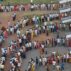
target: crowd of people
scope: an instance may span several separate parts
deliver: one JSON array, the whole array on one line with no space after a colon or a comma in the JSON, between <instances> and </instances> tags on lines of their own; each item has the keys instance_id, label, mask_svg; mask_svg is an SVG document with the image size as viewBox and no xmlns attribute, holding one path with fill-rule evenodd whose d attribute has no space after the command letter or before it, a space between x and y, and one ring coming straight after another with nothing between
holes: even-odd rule
<instances>
[{"instance_id":1,"label":"crowd of people","mask_svg":"<svg viewBox=\"0 0 71 71\"><path fill-rule=\"evenodd\" d=\"M39 20L40 22L39 18L36 18L39 16L35 17L34 18L32 21L33 22L35 26L34 28L30 28L25 31L25 32L21 34L21 29L23 29L22 23L19 22L19 21L14 25L9 22L8 21L8 26L7 28L3 27L2 27L0 31L0 35L3 39L4 40L5 40L11 35L16 34L17 36L17 40L12 40L9 42L9 46L6 48L2 48L2 50L1 63L0 63L2 68L1 68L3 71L5 60L6 62L6 58L9 54L10 56L10 60L11 70L14 71L18 70L20 71L21 68L22 58L26 58L26 52L27 52L33 49L39 49L40 51L40 56L44 53L45 49L45 48L49 47L64 46L64 47L68 45L66 45L66 39L64 35L63 37L59 36L60 33L58 32L62 29L59 27L58 26L58 25L51 23L51 25L49 25L47 24L47 20L45 16L44 15L41 19L41 23L43 24L39 25L38 24ZM34 41L36 40L32 41L32 39L35 37L37 37L43 33L47 35L45 36L49 36L51 32L53 32L51 33L57 32L57 37L52 37L51 39L47 39L44 41L38 42L40 41ZM35 71L33 70L35 69L33 65L34 63L32 64L31 62L33 62L33 58L32 60L30 63L31 67L32 65L34 69L31 71ZM16 14L14 14L13 19L14 22L16 19ZM62 27L63 30L65 30L65 27ZM26 22L26 24L30 23L28 22ZM27 26L27 25L24 25L24 27ZM41 61L40 66L42 63ZM5 41L1 42L3 43ZM45 65L44 62L43 64ZM1 43L0 45L1 47Z\"/></svg>"},{"instance_id":2,"label":"crowd of people","mask_svg":"<svg viewBox=\"0 0 71 71\"><path fill-rule=\"evenodd\" d=\"M45 3L39 4L41 3L37 4L32 3L28 4L14 4L8 3L8 5L4 5L0 4L0 12L6 12L19 11L30 11L43 10L47 11L48 10L55 10L64 9L70 7L71 7L70 3L66 2L68 3L59 4L61 3L48 3L50 4Z\"/></svg>"},{"instance_id":3,"label":"crowd of people","mask_svg":"<svg viewBox=\"0 0 71 71\"><path fill-rule=\"evenodd\" d=\"M68 53L63 55L60 55L56 52L52 52L50 56L43 56L45 55L43 54L47 55L48 52L45 49L49 47L63 46L64 47L68 46L68 41L67 43L66 35L64 36L60 36L60 32L65 30L68 29L68 31L71 31L71 24L64 24L57 22L49 22L51 21L58 20L64 17L66 17L70 15L71 15L71 13L69 13L65 12L67 13L57 14L51 14L39 16L34 16L30 18L27 16L20 19L22 20L17 21L16 24L12 24L9 20L8 23L8 27L6 28L3 26L0 30L0 45L2 48L1 49L1 53L0 66L0 70L3 71L4 71L5 66L5 62L6 62L8 56L9 56L10 68L9 70L12 71L21 71L22 59L26 59L27 57L26 53L29 51L33 50L37 50L38 48L40 56L35 58L36 59L32 58L28 61L28 66L26 70L24 71L35 71L38 67L43 66L45 67L47 71L50 71L51 68L49 67L52 67L52 69L57 69L57 71L61 71L65 69L64 66L66 62L67 64L70 60L68 59L71 58L71 52ZM37 10L48 10L55 9L56 5L54 4L33 4L25 5L21 4L23 5L11 5L3 6L5 5L0 5L0 12L6 12L17 11L21 11L32 10L30 11ZM56 37L52 36L51 39L47 39L43 41L41 41L33 40L34 37L39 37L39 35L46 34L47 38L50 34L51 33L56 33ZM16 34L17 39L11 40L6 48L2 47L2 44L6 42L7 38L10 38L8 37L13 35ZM30 24L34 25L34 27L30 28L29 28L23 32L22 32L25 27L29 25ZM15 21L17 16L15 12L12 16L12 21Z\"/></svg>"},{"instance_id":4,"label":"crowd of people","mask_svg":"<svg viewBox=\"0 0 71 71\"><path fill-rule=\"evenodd\" d=\"M31 37L32 39L34 35L35 36L36 36L42 33L46 33L46 35L49 35L50 32L54 32L63 31L61 30L65 31L67 28L69 32L71 29L71 24L65 25L67 24L61 24L57 22L48 22L51 21L51 17L50 19L47 15L43 15L41 16L34 16L30 18L26 16L27 17L24 17L20 20L15 23L17 24L11 24L10 20L9 22L8 20L8 27L7 28L3 27L1 28L0 33L0 44L4 39L4 38L8 37L8 34L15 34L16 33L18 37L21 33L21 29L22 31L24 27L30 25L28 24L34 25L35 25L35 26L26 30L25 35L27 32L32 34L29 35L33 36ZM14 13L12 17L14 22L16 19L16 13ZM53 16L52 20L54 20L55 18L55 20L59 18L57 17L54 18Z\"/></svg>"},{"instance_id":5,"label":"crowd of people","mask_svg":"<svg viewBox=\"0 0 71 71\"><path fill-rule=\"evenodd\" d=\"M69 57L71 56L70 52L69 54L64 54L63 56L58 54L57 52L52 52L50 56L46 57L47 56L44 56L40 57L42 56L36 57L34 58L36 59L32 58L30 59L28 63L28 67L27 70L24 71L36 71L36 69L39 69L37 68L43 66L46 70L47 71L55 70L58 71L63 71L65 69L65 65L68 61L69 63Z\"/></svg>"},{"instance_id":6,"label":"crowd of people","mask_svg":"<svg viewBox=\"0 0 71 71\"><path fill-rule=\"evenodd\" d=\"M20 4L12 5L11 4L5 5L1 5L0 3L0 12L5 12L18 11L26 11L31 10L29 11L40 10L48 10L55 9L53 10L57 9L58 5L56 4L46 4L42 3L44 4L24 4L18 5Z\"/></svg>"}]
</instances>

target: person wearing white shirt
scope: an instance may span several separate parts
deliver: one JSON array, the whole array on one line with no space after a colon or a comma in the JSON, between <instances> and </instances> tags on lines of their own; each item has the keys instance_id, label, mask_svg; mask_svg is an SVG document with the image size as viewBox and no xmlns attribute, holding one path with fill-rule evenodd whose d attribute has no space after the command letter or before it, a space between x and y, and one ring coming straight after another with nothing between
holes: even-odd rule
<instances>
[{"instance_id":1,"label":"person wearing white shirt","mask_svg":"<svg viewBox=\"0 0 71 71\"><path fill-rule=\"evenodd\" d=\"M38 34L38 30L36 29L33 31L35 32L35 36L39 35Z\"/></svg>"},{"instance_id":2,"label":"person wearing white shirt","mask_svg":"<svg viewBox=\"0 0 71 71\"><path fill-rule=\"evenodd\" d=\"M8 21L8 27L10 27L12 25L10 21Z\"/></svg>"},{"instance_id":3,"label":"person wearing white shirt","mask_svg":"<svg viewBox=\"0 0 71 71\"><path fill-rule=\"evenodd\" d=\"M35 40L33 43L34 45L34 47L35 49L37 44Z\"/></svg>"},{"instance_id":4,"label":"person wearing white shirt","mask_svg":"<svg viewBox=\"0 0 71 71\"><path fill-rule=\"evenodd\" d=\"M24 34L22 34L23 39L26 39L26 35Z\"/></svg>"},{"instance_id":5,"label":"person wearing white shirt","mask_svg":"<svg viewBox=\"0 0 71 71\"><path fill-rule=\"evenodd\" d=\"M61 68L60 65L57 65L56 68L57 71L60 71Z\"/></svg>"},{"instance_id":6,"label":"person wearing white shirt","mask_svg":"<svg viewBox=\"0 0 71 71\"><path fill-rule=\"evenodd\" d=\"M15 7L11 5L10 7L10 11L12 11L14 8Z\"/></svg>"},{"instance_id":7,"label":"person wearing white shirt","mask_svg":"<svg viewBox=\"0 0 71 71\"><path fill-rule=\"evenodd\" d=\"M11 26L10 31L13 35L14 31L14 28L12 27Z\"/></svg>"},{"instance_id":8,"label":"person wearing white shirt","mask_svg":"<svg viewBox=\"0 0 71 71\"><path fill-rule=\"evenodd\" d=\"M42 26L43 30L43 34L45 31L45 26Z\"/></svg>"},{"instance_id":9,"label":"person wearing white shirt","mask_svg":"<svg viewBox=\"0 0 71 71\"><path fill-rule=\"evenodd\" d=\"M45 49L44 50L44 45L42 44L41 43L42 53L44 53Z\"/></svg>"},{"instance_id":10,"label":"person wearing white shirt","mask_svg":"<svg viewBox=\"0 0 71 71\"><path fill-rule=\"evenodd\" d=\"M38 28L38 24L36 24L35 27Z\"/></svg>"},{"instance_id":11,"label":"person wearing white shirt","mask_svg":"<svg viewBox=\"0 0 71 71\"><path fill-rule=\"evenodd\" d=\"M1 57L2 64L3 63L4 63L6 59L5 57Z\"/></svg>"},{"instance_id":12,"label":"person wearing white shirt","mask_svg":"<svg viewBox=\"0 0 71 71\"><path fill-rule=\"evenodd\" d=\"M18 25L17 23L14 27L15 31L16 30L18 29Z\"/></svg>"},{"instance_id":13,"label":"person wearing white shirt","mask_svg":"<svg viewBox=\"0 0 71 71\"><path fill-rule=\"evenodd\" d=\"M27 30L26 33L27 35L29 32L29 30Z\"/></svg>"},{"instance_id":14,"label":"person wearing white shirt","mask_svg":"<svg viewBox=\"0 0 71 71\"><path fill-rule=\"evenodd\" d=\"M27 42L25 45L27 51L28 51L29 45Z\"/></svg>"},{"instance_id":15,"label":"person wearing white shirt","mask_svg":"<svg viewBox=\"0 0 71 71\"><path fill-rule=\"evenodd\" d=\"M47 26L47 22L44 22L44 26Z\"/></svg>"},{"instance_id":16,"label":"person wearing white shirt","mask_svg":"<svg viewBox=\"0 0 71 71\"><path fill-rule=\"evenodd\" d=\"M52 53L55 57L56 53L56 52L52 52Z\"/></svg>"},{"instance_id":17,"label":"person wearing white shirt","mask_svg":"<svg viewBox=\"0 0 71 71\"><path fill-rule=\"evenodd\" d=\"M41 47L44 48L44 45L42 44L41 43Z\"/></svg>"},{"instance_id":18,"label":"person wearing white shirt","mask_svg":"<svg viewBox=\"0 0 71 71\"><path fill-rule=\"evenodd\" d=\"M23 39L19 38L19 42L20 48L22 45L22 40Z\"/></svg>"},{"instance_id":19,"label":"person wearing white shirt","mask_svg":"<svg viewBox=\"0 0 71 71\"><path fill-rule=\"evenodd\" d=\"M3 11L4 13L5 11L5 6L2 6L1 8Z\"/></svg>"},{"instance_id":20,"label":"person wearing white shirt","mask_svg":"<svg viewBox=\"0 0 71 71\"><path fill-rule=\"evenodd\" d=\"M33 43L29 42L29 47L30 51L32 48L32 44Z\"/></svg>"},{"instance_id":21,"label":"person wearing white shirt","mask_svg":"<svg viewBox=\"0 0 71 71\"><path fill-rule=\"evenodd\" d=\"M34 31L31 29L29 29L29 32L32 33Z\"/></svg>"},{"instance_id":22,"label":"person wearing white shirt","mask_svg":"<svg viewBox=\"0 0 71 71\"><path fill-rule=\"evenodd\" d=\"M69 54L67 53L66 57L66 61L69 62Z\"/></svg>"},{"instance_id":23,"label":"person wearing white shirt","mask_svg":"<svg viewBox=\"0 0 71 71\"><path fill-rule=\"evenodd\" d=\"M35 16L32 18L33 22L35 21Z\"/></svg>"},{"instance_id":24,"label":"person wearing white shirt","mask_svg":"<svg viewBox=\"0 0 71 71\"><path fill-rule=\"evenodd\" d=\"M0 61L0 70L4 71L4 67L5 67Z\"/></svg>"},{"instance_id":25,"label":"person wearing white shirt","mask_svg":"<svg viewBox=\"0 0 71 71\"><path fill-rule=\"evenodd\" d=\"M53 69L55 69L56 63L56 61L52 61Z\"/></svg>"},{"instance_id":26,"label":"person wearing white shirt","mask_svg":"<svg viewBox=\"0 0 71 71\"><path fill-rule=\"evenodd\" d=\"M57 44L60 45L61 39L59 37L57 40Z\"/></svg>"},{"instance_id":27,"label":"person wearing white shirt","mask_svg":"<svg viewBox=\"0 0 71 71\"><path fill-rule=\"evenodd\" d=\"M17 37L19 37L21 32L20 32L19 28L16 33L17 33Z\"/></svg>"},{"instance_id":28,"label":"person wearing white shirt","mask_svg":"<svg viewBox=\"0 0 71 71\"><path fill-rule=\"evenodd\" d=\"M2 55L6 55L7 53L7 52L6 48L1 48L2 54Z\"/></svg>"},{"instance_id":29,"label":"person wearing white shirt","mask_svg":"<svg viewBox=\"0 0 71 71\"><path fill-rule=\"evenodd\" d=\"M34 9L34 5L31 5L31 11L35 10Z\"/></svg>"},{"instance_id":30,"label":"person wearing white shirt","mask_svg":"<svg viewBox=\"0 0 71 71\"><path fill-rule=\"evenodd\" d=\"M16 19L16 13L14 12L12 16L14 22Z\"/></svg>"},{"instance_id":31,"label":"person wearing white shirt","mask_svg":"<svg viewBox=\"0 0 71 71\"><path fill-rule=\"evenodd\" d=\"M44 10L46 6L44 5L46 4L41 4L41 9Z\"/></svg>"},{"instance_id":32,"label":"person wearing white shirt","mask_svg":"<svg viewBox=\"0 0 71 71\"><path fill-rule=\"evenodd\" d=\"M24 28L27 22L27 21L28 20L24 19L22 24L23 28Z\"/></svg>"},{"instance_id":33,"label":"person wearing white shirt","mask_svg":"<svg viewBox=\"0 0 71 71\"><path fill-rule=\"evenodd\" d=\"M47 58L43 57L42 60L43 65L44 67L47 61Z\"/></svg>"},{"instance_id":34,"label":"person wearing white shirt","mask_svg":"<svg viewBox=\"0 0 71 71\"><path fill-rule=\"evenodd\" d=\"M43 30L45 30L45 26L41 26L43 27Z\"/></svg>"},{"instance_id":35,"label":"person wearing white shirt","mask_svg":"<svg viewBox=\"0 0 71 71\"><path fill-rule=\"evenodd\" d=\"M39 63L40 67L42 64L42 60L43 59L39 58Z\"/></svg>"},{"instance_id":36,"label":"person wearing white shirt","mask_svg":"<svg viewBox=\"0 0 71 71\"><path fill-rule=\"evenodd\" d=\"M22 41L20 37L19 39L19 43L22 43Z\"/></svg>"}]
</instances>

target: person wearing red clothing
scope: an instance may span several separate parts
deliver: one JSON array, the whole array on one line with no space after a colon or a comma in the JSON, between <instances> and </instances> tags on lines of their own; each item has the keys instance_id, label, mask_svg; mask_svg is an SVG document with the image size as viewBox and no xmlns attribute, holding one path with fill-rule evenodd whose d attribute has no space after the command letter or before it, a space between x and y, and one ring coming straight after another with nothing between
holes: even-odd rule
<instances>
[{"instance_id":1,"label":"person wearing red clothing","mask_svg":"<svg viewBox=\"0 0 71 71\"><path fill-rule=\"evenodd\" d=\"M5 38L8 38L8 32L7 31L3 31L5 32L3 33Z\"/></svg>"}]
</instances>

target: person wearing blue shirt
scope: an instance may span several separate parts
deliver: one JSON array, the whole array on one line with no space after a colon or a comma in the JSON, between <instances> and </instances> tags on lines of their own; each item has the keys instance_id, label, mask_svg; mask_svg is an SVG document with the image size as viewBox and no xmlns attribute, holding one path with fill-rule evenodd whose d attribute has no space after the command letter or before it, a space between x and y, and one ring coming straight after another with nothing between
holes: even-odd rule
<instances>
[{"instance_id":1,"label":"person wearing blue shirt","mask_svg":"<svg viewBox=\"0 0 71 71\"><path fill-rule=\"evenodd\" d=\"M61 63L61 70L64 70L64 63Z\"/></svg>"}]
</instances>

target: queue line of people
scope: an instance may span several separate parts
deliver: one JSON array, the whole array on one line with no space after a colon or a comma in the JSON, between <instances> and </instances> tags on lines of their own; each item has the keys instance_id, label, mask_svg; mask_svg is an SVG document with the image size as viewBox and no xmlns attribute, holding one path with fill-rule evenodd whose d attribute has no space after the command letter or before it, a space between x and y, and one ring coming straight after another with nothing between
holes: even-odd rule
<instances>
[{"instance_id":1,"label":"queue line of people","mask_svg":"<svg viewBox=\"0 0 71 71\"><path fill-rule=\"evenodd\" d=\"M14 27L9 25L9 26L6 30L3 26L2 30L2 34L0 35L4 35L4 38L8 38L8 36L16 33L17 35L17 40L12 40L9 45L7 49L2 49L2 54L5 56L2 56L2 60L3 58L5 62L5 59L8 54L13 55L10 57L14 60L11 60L10 65L11 63L11 69L12 67L13 71L18 70L16 69L21 70L17 68L20 68L21 64L21 57L24 58L26 58L26 51L28 51L34 49L40 49L40 54L43 54L44 52L44 48L47 47L45 48L49 47L50 44L52 44L52 46L62 45L61 44L64 46L65 44L65 40L64 39L60 39L59 35L57 35L57 37L54 41L52 40L53 41L52 43L50 39L45 40L47 41L40 42L36 41L32 41L32 38L40 35L43 33L46 33L47 37L49 34L47 29L46 31L47 27L48 29L47 24L44 24L44 25L40 27L37 25L36 25L34 29L31 29L31 28L25 32L26 33L21 35L21 33L20 28L21 28L19 24L16 25L18 26L14 28ZM54 32L54 30L55 29L51 28L51 32ZM32 33L34 32L34 37ZM62 42L61 41L63 41L63 45ZM57 32L56 30L55 32ZM17 58L18 57L20 58Z\"/></svg>"},{"instance_id":2,"label":"queue line of people","mask_svg":"<svg viewBox=\"0 0 71 71\"><path fill-rule=\"evenodd\" d=\"M5 12L18 11L27 11L32 10L30 11L41 10L52 10L50 9L56 10L58 6L57 4L44 4L46 3L40 4L34 4L30 3L32 4L23 4L19 5L19 4L14 5L10 4L6 5L1 5L0 3L0 12Z\"/></svg>"},{"instance_id":3,"label":"queue line of people","mask_svg":"<svg viewBox=\"0 0 71 71\"><path fill-rule=\"evenodd\" d=\"M42 56L34 57L36 58L31 58L28 62L28 68L24 71L35 71L40 67L44 67L46 71L56 70L57 71L61 71L65 70L65 65L68 61L69 63L69 58L71 55L70 53L64 54L63 56L58 54L57 52L52 52L50 56L44 56L48 54L44 53L45 55L41 57Z\"/></svg>"},{"instance_id":4,"label":"queue line of people","mask_svg":"<svg viewBox=\"0 0 71 71\"><path fill-rule=\"evenodd\" d=\"M2 58L1 63L0 63L2 67L1 70L5 69L4 68L4 64L6 60L7 55L11 55L11 58L10 56L11 60L10 62L11 68L11 70L15 71L18 70L20 71L21 63L22 63L22 59L20 58L26 58L26 52L33 49L39 49L40 55L41 55L45 52L45 48L49 47L51 44L52 47L55 46L53 47L58 46L66 46L66 41L64 37L63 38L58 35L61 33L58 33L57 37L55 39L54 37L50 39L48 39L42 42L37 41L33 41L31 40L35 37L37 37L43 33L47 35L47 37L50 33L51 32L58 32L60 31L60 26L59 28L56 24L52 24L48 26L47 22L45 21L47 21L46 17L43 16L41 20L43 24L40 26L39 26L37 22L39 22L39 21L38 17L36 21L36 19L34 16L33 22L35 25L35 27L33 28L28 29L25 33L21 34L21 29L23 29L22 25L23 24L18 21L15 25L10 24L10 22L8 22L9 24L8 28L2 27L1 32L0 30L1 33L0 34L3 38L7 39L9 36L10 35L16 34L17 36L17 40L12 40L9 44L8 48L6 49L7 48L2 48ZM16 14L14 14L13 18L13 22L16 18ZM64 31L65 27L65 25L63 28ZM25 24L24 26L26 26Z\"/></svg>"}]
</instances>

